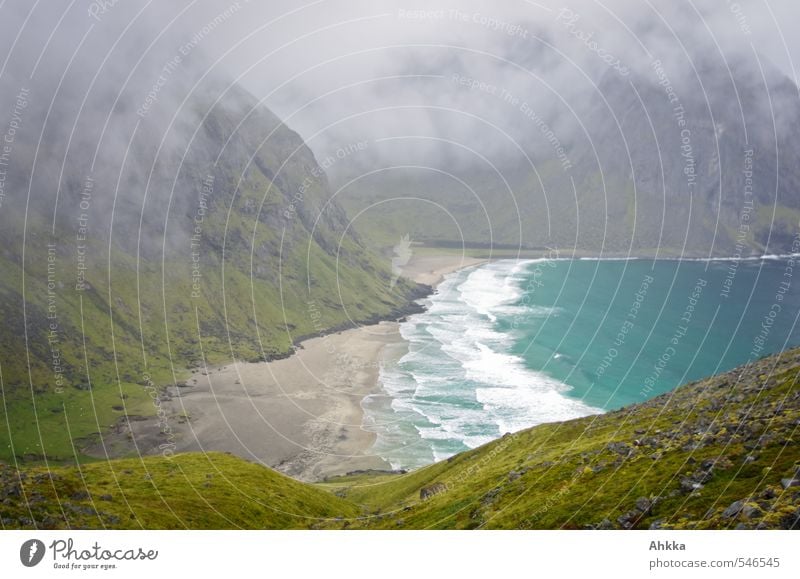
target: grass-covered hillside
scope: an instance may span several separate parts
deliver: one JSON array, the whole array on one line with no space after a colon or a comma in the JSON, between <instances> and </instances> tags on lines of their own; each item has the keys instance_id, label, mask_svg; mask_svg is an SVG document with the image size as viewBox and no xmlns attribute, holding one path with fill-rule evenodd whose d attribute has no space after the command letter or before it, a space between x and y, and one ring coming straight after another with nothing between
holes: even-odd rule
<instances>
[{"instance_id":1,"label":"grass-covered hillside","mask_svg":"<svg viewBox=\"0 0 800 579\"><path fill-rule=\"evenodd\" d=\"M162 128L150 118L131 128L130 115L111 113L107 135L130 134L129 148L116 149L107 136L78 134L72 143L58 134L58 114L47 125L37 158L20 135L6 186L8 194L0 218L0 382L3 406L0 410L0 460L55 461L81 459L84 442L122 419L156 415L164 386L182 383L188 368L238 359L263 360L287 354L298 340L337 327L400 315L419 288L405 281L392 285L390 261L374 255L366 245L348 231L344 211L331 201L326 175L302 139L236 85L196 95ZM27 119L33 128L43 115L32 108ZM102 127L102 117L85 127ZM84 138L91 146L75 145ZM99 156L92 168L92 152Z\"/></svg>"},{"instance_id":2,"label":"grass-covered hillside","mask_svg":"<svg viewBox=\"0 0 800 579\"><path fill-rule=\"evenodd\" d=\"M356 473L315 485L303 484L236 458L218 454L123 460L73 467L27 468L20 472L8 464L0 472L0 513L4 528L120 527L125 528L357 528L412 529L695 528L800 528L800 449L797 439L800 420L800 350L793 350L706 380L684 386L671 393L608 414L541 426L506 436L487 445L407 474Z\"/></svg>"}]
</instances>

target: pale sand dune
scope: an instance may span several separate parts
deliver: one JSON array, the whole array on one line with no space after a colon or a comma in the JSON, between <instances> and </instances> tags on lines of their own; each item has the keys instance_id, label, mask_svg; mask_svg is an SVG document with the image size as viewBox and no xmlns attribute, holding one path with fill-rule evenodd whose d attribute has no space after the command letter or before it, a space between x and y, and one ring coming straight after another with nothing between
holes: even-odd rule
<instances>
[{"instance_id":1,"label":"pale sand dune","mask_svg":"<svg viewBox=\"0 0 800 579\"><path fill-rule=\"evenodd\" d=\"M235 363L223 367L195 370L185 388L169 388L170 399L163 402L177 451L224 451L273 467L291 476L304 480L315 480L360 469L391 469L382 458L368 454L376 435L363 430L362 400L369 394L379 392L378 375L384 345L402 341L396 322L384 322L304 341L292 357L267 363ZM130 452L132 440L143 454L156 454L165 440L156 421L147 419L120 426L115 433L105 437L106 449L114 449L114 454ZM434 286L448 273L486 261L445 255L417 257L403 268L403 275L421 283ZM104 450L98 444L88 451L103 456Z\"/></svg>"}]
</instances>

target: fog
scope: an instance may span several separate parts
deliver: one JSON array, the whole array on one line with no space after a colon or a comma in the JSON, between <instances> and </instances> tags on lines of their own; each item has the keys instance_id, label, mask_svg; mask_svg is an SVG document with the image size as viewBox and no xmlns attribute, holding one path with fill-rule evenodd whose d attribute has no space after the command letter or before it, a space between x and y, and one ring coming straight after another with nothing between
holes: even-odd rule
<instances>
[{"instance_id":1,"label":"fog","mask_svg":"<svg viewBox=\"0 0 800 579\"><path fill-rule=\"evenodd\" d=\"M542 154L547 147L531 128L529 110L545 121L565 144L581 131L584 102L600 98L597 85L605 75L617 74L629 81L636 73L651 81L658 81L648 65L660 60L673 84L685 86L684 93L706 92L703 82L710 71L727 75L727 68L747 71L736 80L749 77L758 84L761 69L775 67L790 78L796 78L798 41L786 26L797 19L800 8L790 2L729 2L717 1L656 3L625 0L606 2L428 2L419 6L405 2L317 2L302 6L287 2L270 4L269 8L245 4L247 25L225 28L208 40L215 55L231 50L221 66L236 76L303 135L319 155L326 156L341 146L361 140L372 144L366 168L380 156L381 164L412 163L453 165L453 161L475 162L475 156L487 155L501 163L519 147Z\"/></svg>"},{"instance_id":2,"label":"fog","mask_svg":"<svg viewBox=\"0 0 800 579\"><path fill-rule=\"evenodd\" d=\"M230 83L239 82L305 138L319 159L343 157L327 168L332 175L357 173L381 166L415 164L450 168L482 163L511 165L528 157L560 160L557 150L587 139L586 108L604 102L603 79L614 78L625 83L660 82L652 63L656 62L684 98L731 99L728 88L716 96L706 78L720 76L759 86L781 74L796 80L800 41L790 28L800 17L800 7L790 0L739 2L713 0L660 3L633 0L554 2L435 1L417 5L393 1L249 2L86 0L55 4L10 0L0 7L0 44L5 57L0 70L0 110L9 119L21 86L30 91L29 107L18 144L18 163L31 162L38 144L55 144L51 152L75 160L44 172L50 183L41 187L58 190L72 174L77 181L100 156L112 167L124 157L134 129L156 135L165 152L178 127L176 114L204 90L216 99ZM797 95L781 95L763 106L797 108ZM136 173L147 174L149 159Z\"/></svg>"}]
</instances>

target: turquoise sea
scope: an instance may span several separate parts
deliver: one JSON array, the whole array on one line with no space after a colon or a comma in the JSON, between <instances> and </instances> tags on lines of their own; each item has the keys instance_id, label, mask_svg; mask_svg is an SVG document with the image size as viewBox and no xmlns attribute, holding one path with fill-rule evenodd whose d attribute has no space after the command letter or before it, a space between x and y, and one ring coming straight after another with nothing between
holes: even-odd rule
<instances>
[{"instance_id":1,"label":"turquoise sea","mask_svg":"<svg viewBox=\"0 0 800 579\"><path fill-rule=\"evenodd\" d=\"M514 431L543 423L603 412L651 398L687 382L709 376L800 343L800 258L768 258L751 260L572 260L500 261L451 274L425 302L426 312L411 317L400 326L405 343L388 353L380 375L384 393L364 400L367 427L379 435L372 451L390 461L395 468L412 468L442 459Z\"/></svg>"}]
</instances>

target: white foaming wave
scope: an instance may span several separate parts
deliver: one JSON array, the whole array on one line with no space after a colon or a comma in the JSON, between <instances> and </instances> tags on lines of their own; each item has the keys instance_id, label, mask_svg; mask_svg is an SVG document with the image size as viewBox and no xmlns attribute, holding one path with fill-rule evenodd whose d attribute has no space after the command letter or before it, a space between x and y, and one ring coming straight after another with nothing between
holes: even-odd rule
<instances>
[{"instance_id":1,"label":"white foaming wave","mask_svg":"<svg viewBox=\"0 0 800 579\"><path fill-rule=\"evenodd\" d=\"M395 397L391 403L391 407L397 414L410 413L420 414L420 416L424 416L417 412L411 397Z\"/></svg>"},{"instance_id":2,"label":"white foaming wave","mask_svg":"<svg viewBox=\"0 0 800 579\"><path fill-rule=\"evenodd\" d=\"M428 374L412 373L416 382L416 389L412 399L414 403L420 402L420 399L426 399L424 404L436 406L437 402L431 402L446 396L453 396L457 397L461 395L471 394L470 391L459 385L459 381L449 377L445 379L438 379ZM460 367L455 369L460 370Z\"/></svg>"},{"instance_id":3,"label":"white foaming wave","mask_svg":"<svg viewBox=\"0 0 800 579\"><path fill-rule=\"evenodd\" d=\"M484 344L479 342L476 344L477 356L470 360L463 362L467 378L476 382L487 384L494 384L509 387L524 387L529 383L533 373L525 368L523 359L513 355L496 352ZM553 385L560 384L554 381L550 381Z\"/></svg>"},{"instance_id":4,"label":"white foaming wave","mask_svg":"<svg viewBox=\"0 0 800 579\"><path fill-rule=\"evenodd\" d=\"M379 382L384 392L394 400L403 399L414 395L416 385L412 377L406 373L398 369L390 369L384 365L379 372Z\"/></svg>"},{"instance_id":5,"label":"white foaming wave","mask_svg":"<svg viewBox=\"0 0 800 579\"><path fill-rule=\"evenodd\" d=\"M536 384L529 388L481 388L476 391L477 398L484 406L486 412L497 425L501 433L514 432L544 423L567 420L602 413L600 409L593 408L578 400L569 399L555 390L548 390Z\"/></svg>"},{"instance_id":6,"label":"white foaming wave","mask_svg":"<svg viewBox=\"0 0 800 579\"><path fill-rule=\"evenodd\" d=\"M497 352L483 344L478 344L481 357L465 364L467 378L475 382L488 386L476 389L476 399L483 405L488 417L496 423L501 433L512 432L546 422L565 420L603 412L580 401L569 398L563 394L570 389L567 385L526 368L523 359L514 355Z\"/></svg>"},{"instance_id":7,"label":"white foaming wave","mask_svg":"<svg viewBox=\"0 0 800 579\"><path fill-rule=\"evenodd\" d=\"M438 321L435 323L431 323L427 329L427 333L435 340L441 344L448 344L462 335L463 330L465 329L464 326L441 323Z\"/></svg>"},{"instance_id":8,"label":"white foaming wave","mask_svg":"<svg viewBox=\"0 0 800 579\"><path fill-rule=\"evenodd\" d=\"M419 361L423 359L426 355L421 351L415 350L411 350L402 356L399 361L399 365L404 365Z\"/></svg>"},{"instance_id":9,"label":"white foaming wave","mask_svg":"<svg viewBox=\"0 0 800 579\"><path fill-rule=\"evenodd\" d=\"M737 257L733 256L705 258L695 257L658 257L659 261L713 262L748 261L783 260L800 257L800 254L765 254L756 256L745 256ZM581 257L577 259L580 261L626 261L651 260L654 258L631 256L629 257Z\"/></svg>"},{"instance_id":10,"label":"white foaming wave","mask_svg":"<svg viewBox=\"0 0 800 579\"><path fill-rule=\"evenodd\" d=\"M514 339L510 334L498 331L495 325L498 317L508 311L522 310L531 318L556 314L556 309L513 306L522 294L523 269L528 262L505 261L458 273L441 284L438 292L429 299L427 311L410 317L400 328L401 335L409 342L409 350L398 362L394 372L384 371L384 388L393 398L390 404L398 419L411 426L437 460L445 458L461 445L474 448L496 438L505 432L515 431L544 422L594 414L600 411L563 395L568 386L527 369L524 360L507 352ZM404 455L405 443L395 443L386 452ZM396 456L391 456L391 463L396 464Z\"/></svg>"},{"instance_id":11,"label":"white foaming wave","mask_svg":"<svg viewBox=\"0 0 800 579\"><path fill-rule=\"evenodd\" d=\"M577 259L580 261L634 261L646 259L644 258L633 256L627 257L581 257Z\"/></svg>"},{"instance_id":12,"label":"white foaming wave","mask_svg":"<svg viewBox=\"0 0 800 579\"><path fill-rule=\"evenodd\" d=\"M431 406L426 409L418 409L417 412L424 412L431 426L420 426L416 427L420 437L427 440L444 441L458 441L472 448L493 440L499 436L499 431L496 427L486 428L484 411L461 409L457 414L437 413L437 409L445 410L448 408Z\"/></svg>"},{"instance_id":13,"label":"white foaming wave","mask_svg":"<svg viewBox=\"0 0 800 579\"><path fill-rule=\"evenodd\" d=\"M496 331L488 324L477 324L469 326L463 334L464 338L476 343L481 342L494 345L508 345L513 343L513 337L509 334Z\"/></svg>"},{"instance_id":14,"label":"white foaming wave","mask_svg":"<svg viewBox=\"0 0 800 579\"><path fill-rule=\"evenodd\" d=\"M474 270L469 274L465 281L458 286L461 300L479 314L495 322L499 313L513 313L520 308L510 306L522 296L519 274L526 265L526 262L508 261L499 261Z\"/></svg>"},{"instance_id":15,"label":"white foaming wave","mask_svg":"<svg viewBox=\"0 0 800 579\"><path fill-rule=\"evenodd\" d=\"M423 321L427 321L451 314L460 314L464 312L464 308L463 304L455 300L438 299L440 300L433 301L425 313L419 315Z\"/></svg>"}]
</instances>

